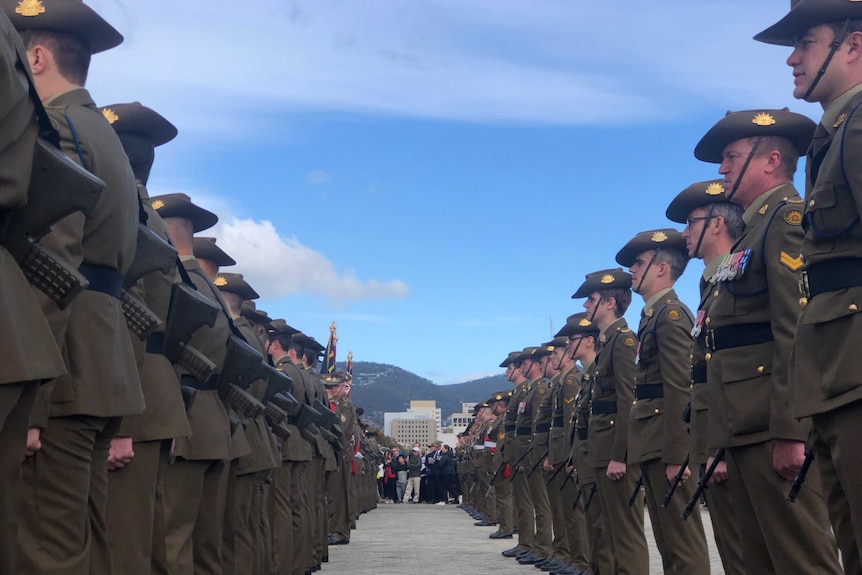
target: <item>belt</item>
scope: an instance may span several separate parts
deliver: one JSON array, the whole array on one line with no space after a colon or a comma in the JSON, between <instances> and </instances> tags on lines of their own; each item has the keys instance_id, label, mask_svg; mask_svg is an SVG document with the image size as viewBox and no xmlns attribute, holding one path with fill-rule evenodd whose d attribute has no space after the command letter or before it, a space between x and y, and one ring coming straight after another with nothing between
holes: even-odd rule
<instances>
[{"instance_id":1,"label":"belt","mask_svg":"<svg viewBox=\"0 0 862 575\"><path fill-rule=\"evenodd\" d=\"M706 383L707 379L707 366L704 362L699 364L693 365L691 367L691 384L701 384Z\"/></svg>"},{"instance_id":2,"label":"belt","mask_svg":"<svg viewBox=\"0 0 862 575\"><path fill-rule=\"evenodd\" d=\"M516 430L516 426L514 425L510 425L506 424L504 427L504 431L507 432L513 432Z\"/></svg>"},{"instance_id":3,"label":"belt","mask_svg":"<svg viewBox=\"0 0 862 575\"><path fill-rule=\"evenodd\" d=\"M635 387L635 399L639 400L655 398L664 398L663 385L660 383L652 383L650 384L637 384Z\"/></svg>"},{"instance_id":4,"label":"belt","mask_svg":"<svg viewBox=\"0 0 862 575\"><path fill-rule=\"evenodd\" d=\"M550 422L546 422L538 424L537 423L535 430L536 433L545 433L549 432L550 428Z\"/></svg>"},{"instance_id":5,"label":"belt","mask_svg":"<svg viewBox=\"0 0 862 575\"><path fill-rule=\"evenodd\" d=\"M215 374L204 381L202 381L195 377L190 375L182 375L180 380L181 385L188 386L200 391L217 390L218 378Z\"/></svg>"},{"instance_id":6,"label":"belt","mask_svg":"<svg viewBox=\"0 0 862 575\"><path fill-rule=\"evenodd\" d=\"M556 416L552 421L551 426L554 428L559 428L564 427L564 416Z\"/></svg>"},{"instance_id":7,"label":"belt","mask_svg":"<svg viewBox=\"0 0 862 575\"><path fill-rule=\"evenodd\" d=\"M862 286L862 258L843 258L825 261L801 272L801 278L798 283L801 295L809 300L819 294L846 288Z\"/></svg>"},{"instance_id":8,"label":"belt","mask_svg":"<svg viewBox=\"0 0 862 575\"><path fill-rule=\"evenodd\" d=\"M580 441L584 441L588 439L588 428L576 428L576 432L577 436Z\"/></svg>"},{"instance_id":9,"label":"belt","mask_svg":"<svg viewBox=\"0 0 862 575\"><path fill-rule=\"evenodd\" d=\"M124 276L117 270L107 266L87 264L81 264L77 270L88 280L89 284L86 289L103 293L119 299L122 293Z\"/></svg>"},{"instance_id":10,"label":"belt","mask_svg":"<svg viewBox=\"0 0 862 575\"><path fill-rule=\"evenodd\" d=\"M518 427L516 430L516 436L528 436L532 435L532 428L528 426L526 427Z\"/></svg>"},{"instance_id":11,"label":"belt","mask_svg":"<svg viewBox=\"0 0 862 575\"><path fill-rule=\"evenodd\" d=\"M164 349L165 335L164 333L153 333L146 339L146 353L153 354L163 354Z\"/></svg>"},{"instance_id":12,"label":"belt","mask_svg":"<svg viewBox=\"0 0 862 575\"><path fill-rule=\"evenodd\" d=\"M593 414L613 414L617 413L617 402L615 401L603 400L605 401L591 401L590 406L590 412Z\"/></svg>"},{"instance_id":13,"label":"belt","mask_svg":"<svg viewBox=\"0 0 862 575\"><path fill-rule=\"evenodd\" d=\"M713 352L731 348L747 346L773 341L774 340L769 323L754 323L750 324L741 324L728 326L706 331L705 340L706 347Z\"/></svg>"}]
</instances>

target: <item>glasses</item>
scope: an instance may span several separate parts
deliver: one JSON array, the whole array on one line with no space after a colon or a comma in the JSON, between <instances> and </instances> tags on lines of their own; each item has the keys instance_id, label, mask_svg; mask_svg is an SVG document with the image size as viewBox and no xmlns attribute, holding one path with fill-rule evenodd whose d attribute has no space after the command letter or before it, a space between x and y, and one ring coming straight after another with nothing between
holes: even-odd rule
<instances>
[{"instance_id":1,"label":"glasses","mask_svg":"<svg viewBox=\"0 0 862 575\"><path fill-rule=\"evenodd\" d=\"M700 221L710 220L716 217L717 216L711 215L710 216L692 217L691 216L686 219L686 222L688 227L692 227L692 226L695 222Z\"/></svg>"}]
</instances>

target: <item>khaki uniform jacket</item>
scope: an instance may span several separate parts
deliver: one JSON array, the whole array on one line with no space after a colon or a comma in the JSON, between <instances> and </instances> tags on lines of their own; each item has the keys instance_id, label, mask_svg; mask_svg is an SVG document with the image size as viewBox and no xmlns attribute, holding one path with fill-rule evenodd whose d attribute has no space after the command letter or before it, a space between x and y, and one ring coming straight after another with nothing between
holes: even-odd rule
<instances>
[{"instance_id":1,"label":"khaki uniform jacket","mask_svg":"<svg viewBox=\"0 0 862 575\"><path fill-rule=\"evenodd\" d=\"M576 366L561 373L559 377L559 385L553 393L553 401L554 409L549 436L549 463L555 466L562 464L568 457L572 448L573 415L575 410L575 400L580 389L581 373Z\"/></svg>"},{"instance_id":2,"label":"khaki uniform jacket","mask_svg":"<svg viewBox=\"0 0 862 575\"><path fill-rule=\"evenodd\" d=\"M496 471L496 467L494 461L497 444L497 440L494 431L495 424L502 417L496 417L489 420L481 436L484 448L481 456L484 460L484 467L487 472L492 474Z\"/></svg>"},{"instance_id":3,"label":"khaki uniform jacket","mask_svg":"<svg viewBox=\"0 0 862 575\"><path fill-rule=\"evenodd\" d=\"M513 394L508 403L504 419L504 427L505 439L503 443L503 460L509 464L513 464L519 457L515 443L516 431L516 423L518 416L519 405L525 395L528 386L528 382L524 381L514 389ZM502 447L498 443L498 450Z\"/></svg>"},{"instance_id":4,"label":"khaki uniform jacket","mask_svg":"<svg viewBox=\"0 0 862 575\"><path fill-rule=\"evenodd\" d=\"M534 450L532 456L534 462L541 456L547 452L549 455L549 437L551 425L553 419L555 403L555 395L557 395L560 385L560 374L558 373L551 378L547 385L547 389L545 394L539 398L539 405L533 425L533 438Z\"/></svg>"},{"instance_id":5,"label":"khaki uniform jacket","mask_svg":"<svg viewBox=\"0 0 862 575\"><path fill-rule=\"evenodd\" d=\"M708 392L706 380L707 363L705 357L707 352L702 338L694 338L692 342L691 361L692 367L691 380L691 417L689 431L690 466L706 464L711 453L708 448ZM698 314L704 314L711 304L714 292L714 286L707 281L709 278L700 277L700 293L701 297L698 309ZM702 331L705 326L697 326ZM708 272L710 277L714 269Z\"/></svg>"},{"instance_id":6,"label":"khaki uniform jacket","mask_svg":"<svg viewBox=\"0 0 862 575\"><path fill-rule=\"evenodd\" d=\"M590 465L597 468L606 467L610 460L626 462L628 449L628 425L634 394L635 372L635 359L637 348L637 336L628 328L624 318L619 318L606 329L599 337L601 348L591 368L590 375L590 393L591 399L588 437L590 441Z\"/></svg>"},{"instance_id":7,"label":"khaki uniform jacket","mask_svg":"<svg viewBox=\"0 0 862 575\"><path fill-rule=\"evenodd\" d=\"M476 469L485 469L486 465L485 450L485 437L493 423L493 420L488 420L479 425L475 431L475 435L470 446L470 451L469 456L472 460L473 467Z\"/></svg>"},{"instance_id":8,"label":"khaki uniform jacket","mask_svg":"<svg viewBox=\"0 0 862 575\"><path fill-rule=\"evenodd\" d=\"M282 444L282 461L310 461L312 458L312 446L301 437L298 427L294 424L288 423L287 426L291 433L289 439ZM299 402L303 402L305 397L305 387L303 377L299 368L290 361L287 354L276 360L275 367L290 377L293 381L293 390L292 394Z\"/></svg>"},{"instance_id":9,"label":"khaki uniform jacket","mask_svg":"<svg viewBox=\"0 0 862 575\"><path fill-rule=\"evenodd\" d=\"M192 409L187 413L192 432L191 437L179 438L175 441L174 454L189 460L226 460L231 458L230 422L224 405L216 390L198 390ZM216 365L216 373L220 372L224 364L227 341L230 335L230 329L227 314L219 313L213 327L204 326L198 329L189 341L189 345L200 352ZM216 289L202 273L199 263L194 259L182 258L182 264L200 294L217 302ZM185 375L184 371L180 368L180 375Z\"/></svg>"},{"instance_id":10,"label":"khaki uniform jacket","mask_svg":"<svg viewBox=\"0 0 862 575\"><path fill-rule=\"evenodd\" d=\"M143 414L124 417L117 435L121 437L131 437L136 441L150 441L190 436L191 432L181 393L178 374L165 356L159 353L144 353L139 373L146 407ZM165 322L167 318L173 285L182 281L175 266L168 275L157 271L147 275L139 282L142 297L149 308ZM138 192L147 216L147 227L163 239L170 241L162 219L150 204L146 186L138 185ZM164 334L164 322L154 333ZM132 336L133 345L138 337Z\"/></svg>"},{"instance_id":11,"label":"khaki uniform jacket","mask_svg":"<svg viewBox=\"0 0 862 575\"><path fill-rule=\"evenodd\" d=\"M133 262L137 243L138 209L137 187L126 155L116 133L98 110L87 91L81 88L60 94L45 106L53 125L60 133L63 152L102 180L106 185L91 217L85 219L80 212L69 216L57 223L41 242L74 265L86 264L125 273ZM144 403L136 363L119 299L94 289L90 288L80 294L68 308L64 355L69 373L56 381L51 395L50 417L82 414L103 417L122 416L143 413ZM75 137L70 126L70 120L75 129Z\"/></svg>"},{"instance_id":12,"label":"khaki uniform jacket","mask_svg":"<svg viewBox=\"0 0 862 575\"><path fill-rule=\"evenodd\" d=\"M505 414L499 416L494 420L489 432L491 441L496 445L491 449L485 451L490 451L491 455L491 472L495 473L499 467L503 464L503 450L501 449L506 440L505 425Z\"/></svg>"},{"instance_id":13,"label":"khaki uniform jacket","mask_svg":"<svg viewBox=\"0 0 862 575\"><path fill-rule=\"evenodd\" d=\"M682 465L688 452L688 424L682 420L682 416L690 400L691 373L690 368L691 331L693 326L693 317L690 310L680 301L675 291L671 289L652 307L643 310L638 332L639 350L637 365L636 396L642 391L642 397L659 394L663 396L634 400L630 414L628 448L628 462L634 464L658 458L665 464Z\"/></svg>"},{"instance_id":14,"label":"khaki uniform jacket","mask_svg":"<svg viewBox=\"0 0 862 575\"><path fill-rule=\"evenodd\" d=\"M15 261L5 248L0 245L0 321L7 331L0 349L0 385L28 381L41 381L58 377L66 372L56 341L28 282ZM5 16L0 21L0 84L3 88L0 98L0 221L11 211L26 204L37 126L34 119L34 104L30 98L26 67L27 58L17 32Z\"/></svg>"},{"instance_id":15,"label":"khaki uniform jacket","mask_svg":"<svg viewBox=\"0 0 862 575\"><path fill-rule=\"evenodd\" d=\"M799 309L798 274L790 254L798 254L803 234L801 225L801 200L792 185L787 184L766 193L761 207L747 223L743 234L731 249L732 254L748 248L752 251L743 277L717 283L700 338L702 342L712 330L740 324L770 324L773 341L719 350L708 355L709 431L709 449L756 444L778 438L802 441L807 439L810 424L797 421L790 411L788 386L789 364Z\"/></svg>"},{"instance_id":16,"label":"khaki uniform jacket","mask_svg":"<svg viewBox=\"0 0 862 575\"><path fill-rule=\"evenodd\" d=\"M535 430L535 423L541 403L548 391L548 381L543 376L527 383L527 387L521 399L516 406L517 413L515 438L513 443L518 459L529 449L533 442L533 434ZM535 447L532 452L523 459L520 465L528 469L543 455L543 448Z\"/></svg>"},{"instance_id":17,"label":"khaki uniform jacket","mask_svg":"<svg viewBox=\"0 0 862 575\"><path fill-rule=\"evenodd\" d=\"M318 444L318 451L325 461L325 471L335 471L338 467L333 446L321 435L317 438ZM311 377L314 387L315 393L315 397L321 401L326 406L330 405L326 389L321 379L321 375L314 372L311 368L306 371Z\"/></svg>"},{"instance_id":18,"label":"khaki uniform jacket","mask_svg":"<svg viewBox=\"0 0 862 575\"><path fill-rule=\"evenodd\" d=\"M862 147L862 114L858 108L862 100L862 94L855 94L839 113L834 122L818 125L808 156L803 225L805 229L801 250L805 271L830 260L842 258L862 258L862 168L859 164L859 152ZM862 318L858 315L862 305L862 287L850 287L820 294L810 299L799 317L795 354L795 372L792 379L793 401L793 415L802 417L831 410L858 400L862 397Z\"/></svg>"},{"instance_id":19,"label":"khaki uniform jacket","mask_svg":"<svg viewBox=\"0 0 862 575\"><path fill-rule=\"evenodd\" d=\"M572 459L574 466L577 470L577 484L583 485L595 482L595 471L591 455L591 443L589 439L590 406L591 394L591 372L593 368L592 364L584 370L579 390L574 402L575 406L573 417L573 432Z\"/></svg>"},{"instance_id":20,"label":"khaki uniform jacket","mask_svg":"<svg viewBox=\"0 0 862 575\"><path fill-rule=\"evenodd\" d=\"M341 456L343 464L352 465L354 458L354 452L360 440L358 421L354 404L345 394L333 402L336 408L335 414L339 417L344 434L341 439Z\"/></svg>"}]
</instances>

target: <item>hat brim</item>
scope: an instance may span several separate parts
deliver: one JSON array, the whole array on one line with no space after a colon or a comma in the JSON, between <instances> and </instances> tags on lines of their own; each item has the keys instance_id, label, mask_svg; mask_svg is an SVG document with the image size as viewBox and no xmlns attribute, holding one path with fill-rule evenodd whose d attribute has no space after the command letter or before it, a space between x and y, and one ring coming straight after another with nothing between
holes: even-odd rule
<instances>
[{"instance_id":1,"label":"hat brim","mask_svg":"<svg viewBox=\"0 0 862 575\"><path fill-rule=\"evenodd\" d=\"M762 112L773 117L778 122L766 128L760 127L752 121L751 116L761 111L753 110L730 114L715 124L701 139L695 147L694 154L697 159L708 163L721 164L724 151L728 145L741 139L757 137L776 137L788 139L792 142L799 156L804 156L812 140L816 124L807 117L785 110L766 110Z\"/></svg>"},{"instance_id":2,"label":"hat brim","mask_svg":"<svg viewBox=\"0 0 862 575\"><path fill-rule=\"evenodd\" d=\"M72 35L84 41L90 49L90 53L94 54L108 50L121 44L125 38L119 32L91 8L82 2L57 1L43 0L44 12L34 16L24 16L16 11L18 4L17 0L3 0L3 7L17 31L30 30L43 30Z\"/></svg>"},{"instance_id":3,"label":"hat brim","mask_svg":"<svg viewBox=\"0 0 862 575\"><path fill-rule=\"evenodd\" d=\"M812 28L830 22L837 22L847 19L855 19L862 18L862 8L855 4L859 0L822 0L818 2L801 0L780 20L754 36L754 40L764 43L781 46L792 47L799 35Z\"/></svg>"},{"instance_id":4,"label":"hat brim","mask_svg":"<svg viewBox=\"0 0 862 575\"><path fill-rule=\"evenodd\" d=\"M139 103L116 104L102 107L102 109L110 109L118 116L117 120L113 122L112 126L119 135L125 133L139 135L147 140L156 148L174 139L178 133L177 128L159 113Z\"/></svg>"}]
</instances>

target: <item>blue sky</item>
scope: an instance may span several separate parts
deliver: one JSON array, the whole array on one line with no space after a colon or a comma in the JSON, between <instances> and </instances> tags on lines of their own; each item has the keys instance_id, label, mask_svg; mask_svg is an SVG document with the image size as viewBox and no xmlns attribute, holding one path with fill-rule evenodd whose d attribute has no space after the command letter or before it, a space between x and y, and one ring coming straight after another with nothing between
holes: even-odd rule
<instances>
[{"instance_id":1,"label":"blue sky","mask_svg":"<svg viewBox=\"0 0 862 575\"><path fill-rule=\"evenodd\" d=\"M331 320L338 322L340 360L350 348L355 359L396 364L442 384L500 372L497 366L509 351L546 341L583 302L569 299L587 272L614 266L615 252L638 231L672 226L663 216L668 202L689 184L717 176L716 167L693 159L694 144L728 110L786 106L817 119L819 108L793 100L787 49L755 43L750 37L788 11L786 0L704 2L696 0L578 2L526 0L260 0L256 2L87 0L127 37L122 47L94 56L88 87L99 105L137 100L159 111L179 127L179 138L159 149L149 186L151 194L183 191L222 217L213 233L262 297L259 306L323 341ZM684 299L695 307L700 262L693 261L677 286ZM637 295L628 317L635 318L642 304Z\"/></svg>"}]
</instances>

